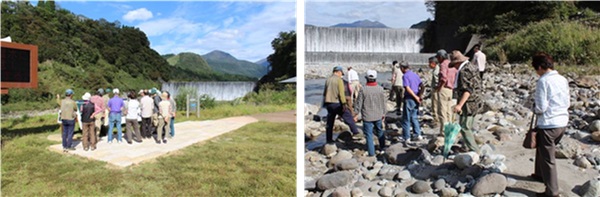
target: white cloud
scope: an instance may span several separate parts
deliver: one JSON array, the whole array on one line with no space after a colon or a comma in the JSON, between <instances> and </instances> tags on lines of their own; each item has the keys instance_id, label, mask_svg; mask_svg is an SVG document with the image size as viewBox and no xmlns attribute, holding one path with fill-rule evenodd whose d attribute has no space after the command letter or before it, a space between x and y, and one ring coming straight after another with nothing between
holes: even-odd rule
<instances>
[{"instance_id":1,"label":"white cloud","mask_svg":"<svg viewBox=\"0 0 600 197\"><path fill-rule=\"evenodd\" d=\"M234 22L234 18L232 17L230 17L226 19L223 21L223 27L227 27L233 23Z\"/></svg>"},{"instance_id":2,"label":"white cloud","mask_svg":"<svg viewBox=\"0 0 600 197\"><path fill-rule=\"evenodd\" d=\"M167 18L144 22L138 25L137 25L141 30L145 32L147 36L160 36L166 34L175 34L179 35L183 34L187 35L191 35L204 32L208 32L216 28L216 26L206 25L208 24L197 23L181 18Z\"/></svg>"},{"instance_id":3,"label":"white cloud","mask_svg":"<svg viewBox=\"0 0 600 197\"><path fill-rule=\"evenodd\" d=\"M408 28L412 25L432 17L427 11L423 1L411 1L389 2L342 2L338 1L334 2L307 1L305 6L306 10L305 18L307 24L322 26L331 26L340 23L351 23L358 20L369 20L378 21L390 27L397 28Z\"/></svg>"},{"instance_id":4,"label":"white cloud","mask_svg":"<svg viewBox=\"0 0 600 197\"><path fill-rule=\"evenodd\" d=\"M225 17L223 20L212 23L205 22L201 23L194 22L183 18L184 16L178 14L177 17L148 21L137 26L150 37L154 37L156 43L151 43L153 49L157 50L160 54L188 52L193 52L202 55L214 50L219 50L227 52L239 59L251 61L253 62L265 58L273 52L270 42L277 37L279 32L294 30L296 21L295 14L295 2L270 2L264 4L264 8L257 13L246 16L238 14ZM240 10L240 6L251 6L251 4L237 4L225 3L222 6L232 9ZM228 10L223 13L227 14Z\"/></svg>"},{"instance_id":5,"label":"white cloud","mask_svg":"<svg viewBox=\"0 0 600 197\"><path fill-rule=\"evenodd\" d=\"M143 20L141 21L147 20L152 18L153 16L152 12L148 10L145 8L138 8L140 9L133 10L126 13L123 17L124 20L130 22L137 20Z\"/></svg>"}]
</instances>

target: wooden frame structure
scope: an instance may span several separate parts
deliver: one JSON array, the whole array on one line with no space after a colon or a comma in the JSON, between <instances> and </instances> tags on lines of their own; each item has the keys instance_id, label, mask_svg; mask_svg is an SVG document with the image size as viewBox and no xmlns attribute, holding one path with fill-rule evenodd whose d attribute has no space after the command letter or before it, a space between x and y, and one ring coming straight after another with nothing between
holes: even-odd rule
<instances>
[{"instance_id":1,"label":"wooden frame structure","mask_svg":"<svg viewBox=\"0 0 600 197\"><path fill-rule=\"evenodd\" d=\"M1 68L2 76L0 85L1 93L3 94L7 94L9 88L38 88L38 75L37 71L38 67L38 47L34 45L30 45L10 42L0 42L2 52L0 57L2 63ZM28 51L29 73L23 72L25 68L22 68L23 61L27 61L27 57L22 55L27 53ZM24 80L17 80L20 76L24 76ZM9 77L9 79L5 78Z\"/></svg>"}]
</instances>

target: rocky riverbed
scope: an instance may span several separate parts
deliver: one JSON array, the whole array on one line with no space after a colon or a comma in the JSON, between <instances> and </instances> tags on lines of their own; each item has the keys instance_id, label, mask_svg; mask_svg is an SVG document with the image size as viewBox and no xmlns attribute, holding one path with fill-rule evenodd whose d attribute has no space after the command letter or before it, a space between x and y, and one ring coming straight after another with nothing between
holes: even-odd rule
<instances>
[{"instance_id":1,"label":"rocky riverbed","mask_svg":"<svg viewBox=\"0 0 600 197\"><path fill-rule=\"evenodd\" d=\"M321 135L324 135L325 125L323 117L318 116L319 106L305 104L305 133L307 146L305 152L305 196L532 196L544 190L544 185L528 177L534 170L535 150L523 149L521 145L531 117L532 96L538 77L528 65L508 65L490 66L488 74L484 77L485 95L485 112L475 117L476 139L481 148L481 154L460 151L460 142L453 147L447 160L442 156L443 138L435 136L439 131L439 126L433 125L430 109L430 99L426 98L419 117L424 135L426 139L409 143L405 146L396 139L402 131L398 128L399 117L393 113L387 114L385 122L387 148L373 157L367 157L364 136L351 136L346 125L337 119L334 128L338 135L335 144L323 144ZM600 76L580 76L562 73L570 82L571 101L569 126L556 152L559 183L562 196L600 196L600 104ZM425 72L418 73L428 85L431 78L429 69L424 69ZM394 110L394 103L390 101L387 106L389 111Z\"/></svg>"}]
</instances>

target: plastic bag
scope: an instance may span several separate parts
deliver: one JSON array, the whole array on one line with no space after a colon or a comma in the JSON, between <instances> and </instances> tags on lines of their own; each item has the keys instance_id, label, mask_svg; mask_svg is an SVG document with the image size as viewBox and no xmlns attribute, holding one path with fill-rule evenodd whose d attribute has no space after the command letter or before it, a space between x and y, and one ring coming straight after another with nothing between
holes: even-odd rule
<instances>
[{"instance_id":1,"label":"plastic bag","mask_svg":"<svg viewBox=\"0 0 600 197\"><path fill-rule=\"evenodd\" d=\"M451 122L453 123L448 123L444 124L444 134L445 136L444 141L444 145L443 154L444 158L448 158L448 154L451 148L455 141L456 137L460 131L461 127L458 122L457 124L456 122ZM454 121L454 117L453 120Z\"/></svg>"}]
</instances>

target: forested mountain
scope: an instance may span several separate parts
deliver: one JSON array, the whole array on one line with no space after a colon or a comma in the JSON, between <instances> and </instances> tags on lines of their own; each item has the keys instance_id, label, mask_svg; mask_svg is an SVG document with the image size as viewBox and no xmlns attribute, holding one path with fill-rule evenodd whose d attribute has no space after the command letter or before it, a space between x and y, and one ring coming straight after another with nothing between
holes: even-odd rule
<instances>
[{"instance_id":1,"label":"forested mountain","mask_svg":"<svg viewBox=\"0 0 600 197\"><path fill-rule=\"evenodd\" d=\"M223 51L215 50L202 56L213 70L223 73L244 75L250 77L257 79L268 73L268 69L264 67L248 61L243 60L239 60L231 55Z\"/></svg>"},{"instance_id":2,"label":"forested mountain","mask_svg":"<svg viewBox=\"0 0 600 197\"><path fill-rule=\"evenodd\" d=\"M352 23L348 24L349 23L342 23L331 26L332 27L341 27L360 28L390 28L385 25L377 21L363 20L359 20L361 21L356 21Z\"/></svg>"},{"instance_id":3,"label":"forested mountain","mask_svg":"<svg viewBox=\"0 0 600 197\"><path fill-rule=\"evenodd\" d=\"M39 1L36 7L25 1L1 1L2 25L1 37L11 36L13 42L34 45L38 46L39 73L39 89L17 89L9 91L9 95L12 101L23 99L32 100L42 100L58 93L64 93L64 89L71 88L76 89L76 96L84 91L92 91L98 88L117 87L125 90L158 87L160 80L169 80L172 69L168 64L157 52L150 48L150 44L144 32L134 27L123 26L118 21L110 22L103 19L93 20L81 15L76 15L67 10L61 8L53 1Z\"/></svg>"},{"instance_id":4,"label":"forested mountain","mask_svg":"<svg viewBox=\"0 0 600 197\"><path fill-rule=\"evenodd\" d=\"M163 56L167 61L170 65L175 67L173 71L172 77L172 81L185 81L191 79L198 81L255 81L257 77L251 77L238 74L231 74L219 72L212 68L203 57L197 54L193 53L181 53L177 55L172 54L164 55Z\"/></svg>"},{"instance_id":5,"label":"forested mountain","mask_svg":"<svg viewBox=\"0 0 600 197\"><path fill-rule=\"evenodd\" d=\"M11 36L12 42L26 44L37 45L39 54L38 83L38 89L11 89L8 95L2 95L2 103L16 103L22 101L44 102L48 107L56 94L64 94L65 89L70 88L75 90L75 98L79 98L85 92L93 92L99 88L118 88L124 91L155 87L160 88L160 81L187 81L194 80L198 81L219 80L251 80L251 78L216 73L207 73L201 68L181 66L170 66L166 59L150 47L150 43L144 32L135 27L124 26L117 21L109 22L104 19L94 20L81 15L77 15L65 9L60 8L59 3L52 1L39 1L35 7L27 1L1 1L1 37ZM185 65L186 61L178 62Z\"/></svg>"}]
</instances>

